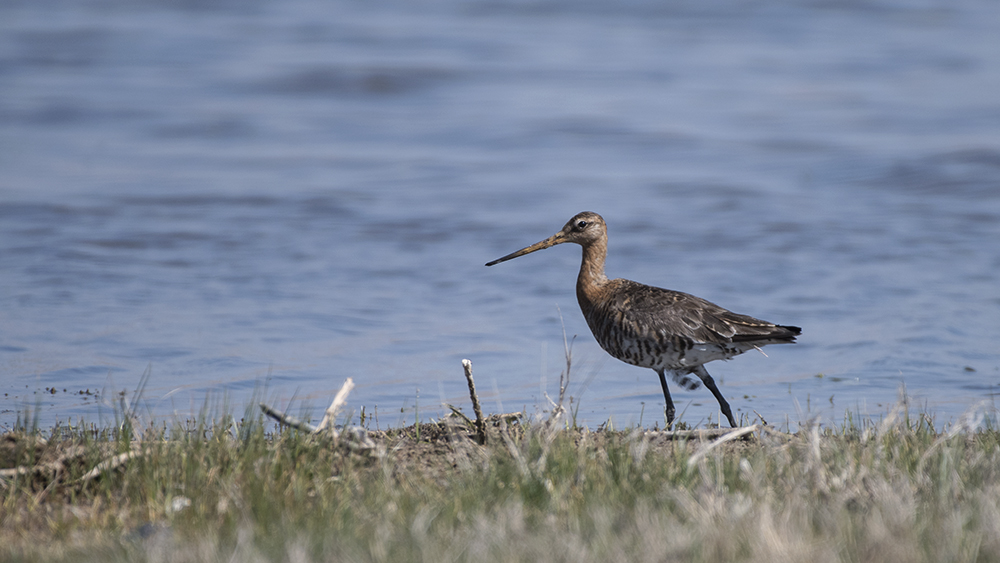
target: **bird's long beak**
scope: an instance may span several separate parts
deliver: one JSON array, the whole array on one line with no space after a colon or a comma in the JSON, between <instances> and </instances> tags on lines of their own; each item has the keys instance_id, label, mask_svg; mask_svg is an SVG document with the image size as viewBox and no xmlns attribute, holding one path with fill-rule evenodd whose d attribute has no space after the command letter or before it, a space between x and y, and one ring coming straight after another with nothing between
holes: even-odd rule
<instances>
[{"instance_id":1,"label":"bird's long beak","mask_svg":"<svg viewBox=\"0 0 1000 563\"><path fill-rule=\"evenodd\" d=\"M562 232L559 232L554 235L546 239L490 262L486 263L486 266L491 266L506 261L540 250L548 248L568 241Z\"/></svg>"}]
</instances>

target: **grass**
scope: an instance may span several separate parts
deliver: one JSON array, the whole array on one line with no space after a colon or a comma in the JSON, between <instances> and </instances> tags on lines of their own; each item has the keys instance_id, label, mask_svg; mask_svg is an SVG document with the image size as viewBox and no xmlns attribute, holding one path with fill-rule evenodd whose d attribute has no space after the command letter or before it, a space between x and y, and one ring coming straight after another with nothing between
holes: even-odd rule
<instances>
[{"instance_id":1,"label":"grass","mask_svg":"<svg viewBox=\"0 0 1000 563\"><path fill-rule=\"evenodd\" d=\"M229 415L182 427L145 430L139 447L132 429L62 428L47 433L14 432L0 439L3 466L38 466L46 469L0 481L0 561L612 561L876 561L889 562L1000 561L1000 436L991 419L962 423L940 432L926 415L907 417L902 406L882 421L851 421L838 428L807 427L795 434L764 432L751 441L728 443L706 450L708 443L671 441L637 430L613 432L548 427L543 421L492 429L486 446L475 444L466 429L431 423L376 434L377 449L362 452L293 430L268 433L261 419L238 423ZM103 459L135 450L141 452L121 465L84 481L83 476Z\"/></svg>"}]
</instances>

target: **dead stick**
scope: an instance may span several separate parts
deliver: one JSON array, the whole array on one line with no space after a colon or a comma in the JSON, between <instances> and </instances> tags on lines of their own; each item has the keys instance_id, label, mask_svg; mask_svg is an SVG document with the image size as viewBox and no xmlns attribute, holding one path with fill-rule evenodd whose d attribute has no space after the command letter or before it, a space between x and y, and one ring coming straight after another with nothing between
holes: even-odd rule
<instances>
[{"instance_id":1,"label":"dead stick","mask_svg":"<svg viewBox=\"0 0 1000 563\"><path fill-rule=\"evenodd\" d=\"M750 426L741 428L731 429L725 434L702 448L688 459L687 464L688 468L692 467L710 451L724 443L741 437L754 432L759 428L759 425L755 424Z\"/></svg>"},{"instance_id":2,"label":"dead stick","mask_svg":"<svg viewBox=\"0 0 1000 563\"><path fill-rule=\"evenodd\" d=\"M450 404L445 405L453 412L454 416L461 418L468 426L475 428L475 423L457 408Z\"/></svg>"},{"instance_id":3,"label":"dead stick","mask_svg":"<svg viewBox=\"0 0 1000 563\"><path fill-rule=\"evenodd\" d=\"M316 427L293 416L278 411L263 403L259 403L259 406L264 414L276 420L281 424L311 433L316 432Z\"/></svg>"},{"instance_id":4,"label":"dead stick","mask_svg":"<svg viewBox=\"0 0 1000 563\"><path fill-rule=\"evenodd\" d=\"M761 421L764 426L765 426L768 424L762 415L759 413L754 409L753 411L758 417Z\"/></svg>"},{"instance_id":5,"label":"dead stick","mask_svg":"<svg viewBox=\"0 0 1000 563\"><path fill-rule=\"evenodd\" d=\"M332 436L336 439L339 435L334 426L336 415L347 399L347 397L354 386L353 378L347 378L342 387L338 392L331 404L326 410L324 417L312 433L319 433L328 429Z\"/></svg>"},{"instance_id":6,"label":"dead stick","mask_svg":"<svg viewBox=\"0 0 1000 563\"><path fill-rule=\"evenodd\" d=\"M101 462L79 479L82 482L86 482L96 478L103 473L118 467L137 457L144 456L147 452L143 449L133 449L131 451L108 458Z\"/></svg>"},{"instance_id":7,"label":"dead stick","mask_svg":"<svg viewBox=\"0 0 1000 563\"><path fill-rule=\"evenodd\" d=\"M471 361L463 358L462 363L469 388L471 400L476 418L475 423L477 434L479 444L485 444L486 440L485 423L482 414L473 378Z\"/></svg>"}]
</instances>

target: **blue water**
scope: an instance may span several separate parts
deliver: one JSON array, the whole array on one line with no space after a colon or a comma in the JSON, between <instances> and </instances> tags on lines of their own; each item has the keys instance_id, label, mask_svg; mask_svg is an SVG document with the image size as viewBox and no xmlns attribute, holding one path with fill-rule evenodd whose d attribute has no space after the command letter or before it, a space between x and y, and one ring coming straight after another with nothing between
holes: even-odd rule
<instances>
[{"instance_id":1,"label":"blue water","mask_svg":"<svg viewBox=\"0 0 1000 563\"><path fill-rule=\"evenodd\" d=\"M470 358L486 411L545 410L564 366L562 324L572 342L571 395L581 424L662 424L662 397L655 373L613 360L597 347L576 305L574 286L580 251L568 244L487 269L483 263L549 236L577 211L599 211L610 226L608 275L693 293L739 312L804 329L799 343L708 365L737 413L778 423L884 414L904 385L913 403L945 423L993 398L1000 376L1000 3L986 1L746 2L396 1L3 2L0 8L0 430L30 408L42 423L112 420L117 391L133 391L148 371L139 413L149 420L183 419L208 406L240 412L254 397L317 417L347 376L357 383L348 407L377 414L382 427L442 416L445 402L470 410L460 359ZM718 419L717 405L707 390L673 393L684 421L696 424Z\"/></svg>"}]
</instances>

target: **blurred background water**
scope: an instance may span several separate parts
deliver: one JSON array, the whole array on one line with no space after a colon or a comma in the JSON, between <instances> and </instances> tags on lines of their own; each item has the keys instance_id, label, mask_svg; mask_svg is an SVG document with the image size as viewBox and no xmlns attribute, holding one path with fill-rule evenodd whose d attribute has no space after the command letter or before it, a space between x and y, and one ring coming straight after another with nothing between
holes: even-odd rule
<instances>
[{"instance_id":1,"label":"blurred background water","mask_svg":"<svg viewBox=\"0 0 1000 563\"><path fill-rule=\"evenodd\" d=\"M1000 371L1000 3L985 0L690 1L487 0L363 1L9 0L0 7L0 427L7 429L27 407L46 425L68 420L107 421L117 391L134 389L149 372L140 413L167 421L228 404L239 415L255 394L279 407L319 414L347 376L358 384L348 404L378 414L381 427L442 416L445 401L470 409L460 359L471 358L486 411L541 410L556 393L564 358L560 314L573 347L572 396L580 423L662 424L662 398L655 372L612 360L597 347L577 307L574 290L580 248L565 245L487 269L483 263L551 235L576 211L599 211L610 225L608 275L696 294L738 312L805 329L799 343L708 365L738 413L777 423L885 414L904 384L914 404L945 422L993 397ZM691 425L717 419L717 402L702 389L673 395Z\"/></svg>"}]
</instances>

